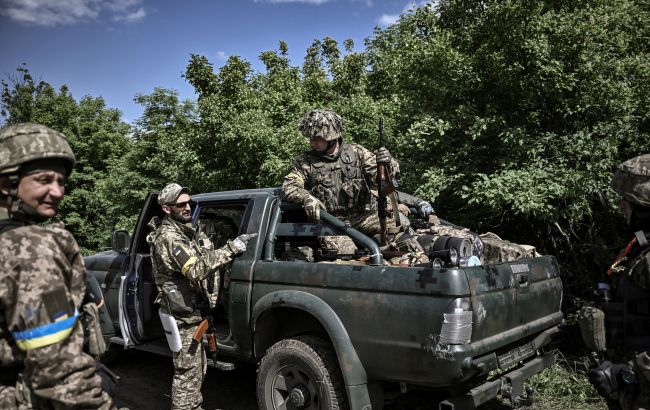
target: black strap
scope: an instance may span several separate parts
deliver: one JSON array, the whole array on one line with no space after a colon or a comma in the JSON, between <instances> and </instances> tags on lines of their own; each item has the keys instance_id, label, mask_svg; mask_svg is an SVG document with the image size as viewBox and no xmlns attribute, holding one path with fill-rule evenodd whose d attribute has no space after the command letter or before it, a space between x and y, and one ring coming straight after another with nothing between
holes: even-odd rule
<instances>
[{"instance_id":1,"label":"black strap","mask_svg":"<svg viewBox=\"0 0 650 410\"><path fill-rule=\"evenodd\" d=\"M22 364L17 364L10 366L4 367L0 367L0 386L15 386L19 375L23 368Z\"/></svg>"},{"instance_id":2,"label":"black strap","mask_svg":"<svg viewBox=\"0 0 650 410\"><path fill-rule=\"evenodd\" d=\"M16 220L14 219L2 219L4 220L0 220L0 234L4 233L16 228L21 227L26 225L25 222Z\"/></svg>"}]
</instances>

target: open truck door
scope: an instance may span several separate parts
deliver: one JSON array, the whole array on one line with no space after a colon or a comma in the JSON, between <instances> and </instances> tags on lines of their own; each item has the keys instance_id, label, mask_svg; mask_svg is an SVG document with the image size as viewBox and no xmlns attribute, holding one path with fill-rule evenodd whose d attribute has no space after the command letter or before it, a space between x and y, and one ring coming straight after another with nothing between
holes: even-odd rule
<instances>
[{"instance_id":1,"label":"open truck door","mask_svg":"<svg viewBox=\"0 0 650 410\"><path fill-rule=\"evenodd\" d=\"M156 216L162 219L164 213L157 202L157 192L147 195L143 209L137 222L128 256L123 266L123 270L119 293L119 317L123 343L127 347L142 343L148 340L163 337L164 333L157 311L157 307L154 303L157 293L152 267L150 247L145 238L151 229L147 226L150 220Z\"/></svg>"}]
</instances>

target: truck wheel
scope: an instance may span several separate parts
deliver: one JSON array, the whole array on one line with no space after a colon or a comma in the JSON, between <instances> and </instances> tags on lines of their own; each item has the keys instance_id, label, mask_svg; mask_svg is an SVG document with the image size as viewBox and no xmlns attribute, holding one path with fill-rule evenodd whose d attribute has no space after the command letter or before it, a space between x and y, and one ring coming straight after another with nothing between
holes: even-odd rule
<instances>
[{"instance_id":1,"label":"truck wheel","mask_svg":"<svg viewBox=\"0 0 650 410\"><path fill-rule=\"evenodd\" d=\"M289 410L298 409L321 410L348 410L343 380L338 365L336 357L330 344L319 338L310 336L299 336L294 338L279 341L267 350L260 363L257 376L257 391L258 405L261 410Z\"/></svg>"}]
</instances>

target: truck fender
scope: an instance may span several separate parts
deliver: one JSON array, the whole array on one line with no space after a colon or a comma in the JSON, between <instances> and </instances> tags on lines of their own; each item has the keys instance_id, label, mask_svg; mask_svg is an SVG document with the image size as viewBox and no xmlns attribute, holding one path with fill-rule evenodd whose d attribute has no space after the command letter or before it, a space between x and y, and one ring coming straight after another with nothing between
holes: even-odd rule
<instances>
[{"instance_id":1,"label":"truck fender","mask_svg":"<svg viewBox=\"0 0 650 410\"><path fill-rule=\"evenodd\" d=\"M341 321L335 312L325 301L314 295L303 291L291 290L282 290L267 294L258 300L253 308L252 315L253 332L259 317L265 312L277 307L287 307L302 310L312 315L321 323L328 333L333 345L345 383L351 410L370 410L371 408L367 385L367 375L347 332Z\"/></svg>"}]
</instances>

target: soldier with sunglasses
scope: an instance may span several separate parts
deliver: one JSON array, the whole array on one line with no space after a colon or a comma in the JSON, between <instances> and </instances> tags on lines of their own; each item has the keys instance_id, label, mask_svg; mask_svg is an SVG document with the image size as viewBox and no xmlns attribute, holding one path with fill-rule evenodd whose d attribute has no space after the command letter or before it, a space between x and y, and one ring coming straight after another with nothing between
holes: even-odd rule
<instances>
[{"instance_id":1,"label":"soldier with sunglasses","mask_svg":"<svg viewBox=\"0 0 650 410\"><path fill-rule=\"evenodd\" d=\"M206 354L201 344L192 346L193 337L198 325L202 320L200 305L206 294L205 282L222 266L232 261L234 257L245 252L248 240L257 234L245 234L227 242L223 247L215 249L207 238L196 238L196 228L191 224L192 216L189 189L172 182L164 187L158 197L158 202L165 215L161 222L156 216L148 225L154 230L148 235L147 240L151 247L153 271L158 293L156 301L162 311L161 318L171 317L180 339L178 345L170 344L173 353L174 373L172 384L172 409L200 409L202 404L201 386L207 369Z\"/></svg>"}]
</instances>

